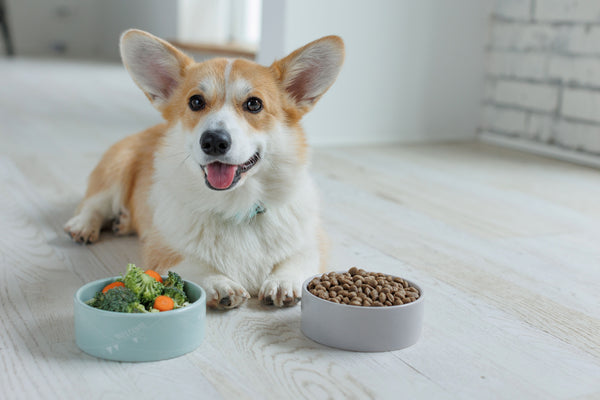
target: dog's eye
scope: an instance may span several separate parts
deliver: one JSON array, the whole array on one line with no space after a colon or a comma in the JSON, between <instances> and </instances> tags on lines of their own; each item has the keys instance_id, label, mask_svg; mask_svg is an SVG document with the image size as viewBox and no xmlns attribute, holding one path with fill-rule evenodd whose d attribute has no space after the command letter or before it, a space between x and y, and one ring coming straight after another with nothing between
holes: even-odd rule
<instances>
[{"instance_id":1,"label":"dog's eye","mask_svg":"<svg viewBox=\"0 0 600 400\"><path fill-rule=\"evenodd\" d=\"M262 100L256 97L250 97L244 104L244 109L252 113L257 113L261 111L263 107L263 105Z\"/></svg>"},{"instance_id":2,"label":"dog's eye","mask_svg":"<svg viewBox=\"0 0 600 400\"><path fill-rule=\"evenodd\" d=\"M199 111L205 108L206 104L205 99L200 95L194 95L190 97L188 104L189 104L189 108L193 111Z\"/></svg>"}]
</instances>

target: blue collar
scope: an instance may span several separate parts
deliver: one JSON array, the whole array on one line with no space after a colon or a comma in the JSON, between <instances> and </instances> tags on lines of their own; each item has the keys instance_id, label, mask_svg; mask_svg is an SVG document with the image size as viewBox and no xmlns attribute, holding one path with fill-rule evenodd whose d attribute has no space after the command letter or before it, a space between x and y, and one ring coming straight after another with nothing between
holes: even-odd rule
<instances>
[{"instance_id":1,"label":"blue collar","mask_svg":"<svg viewBox=\"0 0 600 400\"><path fill-rule=\"evenodd\" d=\"M244 221L250 221L254 219L257 215L262 214L266 212L266 208L265 207L261 202L257 202L247 213L237 213L235 216L235 220L239 223L243 222Z\"/></svg>"},{"instance_id":2,"label":"blue collar","mask_svg":"<svg viewBox=\"0 0 600 400\"><path fill-rule=\"evenodd\" d=\"M260 202L255 204L248 214L248 219L252 219L258 215L266 212L266 208Z\"/></svg>"}]
</instances>

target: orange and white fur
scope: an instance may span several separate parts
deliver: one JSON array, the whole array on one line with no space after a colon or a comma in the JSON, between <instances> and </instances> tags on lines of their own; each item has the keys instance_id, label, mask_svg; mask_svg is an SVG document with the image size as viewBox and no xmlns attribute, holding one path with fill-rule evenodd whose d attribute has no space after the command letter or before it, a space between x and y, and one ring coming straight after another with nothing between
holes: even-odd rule
<instances>
[{"instance_id":1,"label":"orange and white fur","mask_svg":"<svg viewBox=\"0 0 600 400\"><path fill-rule=\"evenodd\" d=\"M165 41L139 30L128 30L121 36L121 57L132 78L167 122L121 140L109 149L91 174L85 198L64 228L76 242L86 243L97 242L102 227L111 226L117 235L139 234L145 267L164 271L179 266L193 267L199 271L199 282L207 292L207 305L217 308L232 308L242 305L251 295L276 306L294 305L300 300L302 280L318 271L324 255L323 237L320 230L317 192L307 170L307 143L300 121L335 81L343 62L344 46L340 37L330 36L314 41L267 67L242 59L218 59L197 63Z\"/></svg>"}]
</instances>

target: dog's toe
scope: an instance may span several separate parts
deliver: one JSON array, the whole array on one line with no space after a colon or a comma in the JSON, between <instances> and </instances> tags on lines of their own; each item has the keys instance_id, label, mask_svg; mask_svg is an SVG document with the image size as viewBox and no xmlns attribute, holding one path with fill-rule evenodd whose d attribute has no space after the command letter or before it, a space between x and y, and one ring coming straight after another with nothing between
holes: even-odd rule
<instances>
[{"instance_id":1,"label":"dog's toe","mask_svg":"<svg viewBox=\"0 0 600 400\"><path fill-rule=\"evenodd\" d=\"M269 279L264 282L259 293L259 300L266 305L273 305L277 307L290 307L295 305L301 300L301 293L300 284L294 281L283 279Z\"/></svg>"},{"instance_id":2,"label":"dog's toe","mask_svg":"<svg viewBox=\"0 0 600 400\"><path fill-rule=\"evenodd\" d=\"M240 285L227 278L223 277L212 282L206 286L207 294L207 306L217 309L230 309L238 307L245 303L250 296L246 290Z\"/></svg>"},{"instance_id":3,"label":"dog's toe","mask_svg":"<svg viewBox=\"0 0 600 400\"><path fill-rule=\"evenodd\" d=\"M230 307L231 307L232 302L230 297L228 296L223 298L219 300L219 305L225 307L225 308Z\"/></svg>"},{"instance_id":4,"label":"dog's toe","mask_svg":"<svg viewBox=\"0 0 600 400\"><path fill-rule=\"evenodd\" d=\"M112 226L112 230L115 235L126 235L132 233L132 230L130 214L127 210L121 210L118 215L113 221Z\"/></svg>"}]
</instances>

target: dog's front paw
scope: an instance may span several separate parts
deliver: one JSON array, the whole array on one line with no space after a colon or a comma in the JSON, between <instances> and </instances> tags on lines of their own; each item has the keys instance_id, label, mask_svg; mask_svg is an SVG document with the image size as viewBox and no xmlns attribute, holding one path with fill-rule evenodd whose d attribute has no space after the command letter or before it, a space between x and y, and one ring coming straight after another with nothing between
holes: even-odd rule
<instances>
[{"instance_id":1,"label":"dog's front paw","mask_svg":"<svg viewBox=\"0 0 600 400\"><path fill-rule=\"evenodd\" d=\"M259 292L259 300L268 305L274 305L278 307L287 307L296 305L301 300L301 284L292 280L268 278L263 284Z\"/></svg>"},{"instance_id":2,"label":"dog's front paw","mask_svg":"<svg viewBox=\"0 0 600 400\"><path fill-rule=\"evenodd\" d=\"M76 242L82 244L89 244L97 241L100 234L101 222L99 222L93 218L84 218L81 214L73 217L64 225L64 231Z\"/></svg>"},{"instance_id":3,"label":"dog's front paw","mask_svg":"<svg viewBox=\"0 0 600 400\"><path fill-rule=\"evenodd\" d=\"M241 306L250 296L246 289L237 283L225 277L214 278L210 283L203 285L207 293L207 306L217 309L229 309Z\"/></svg>"}]
</instances>

